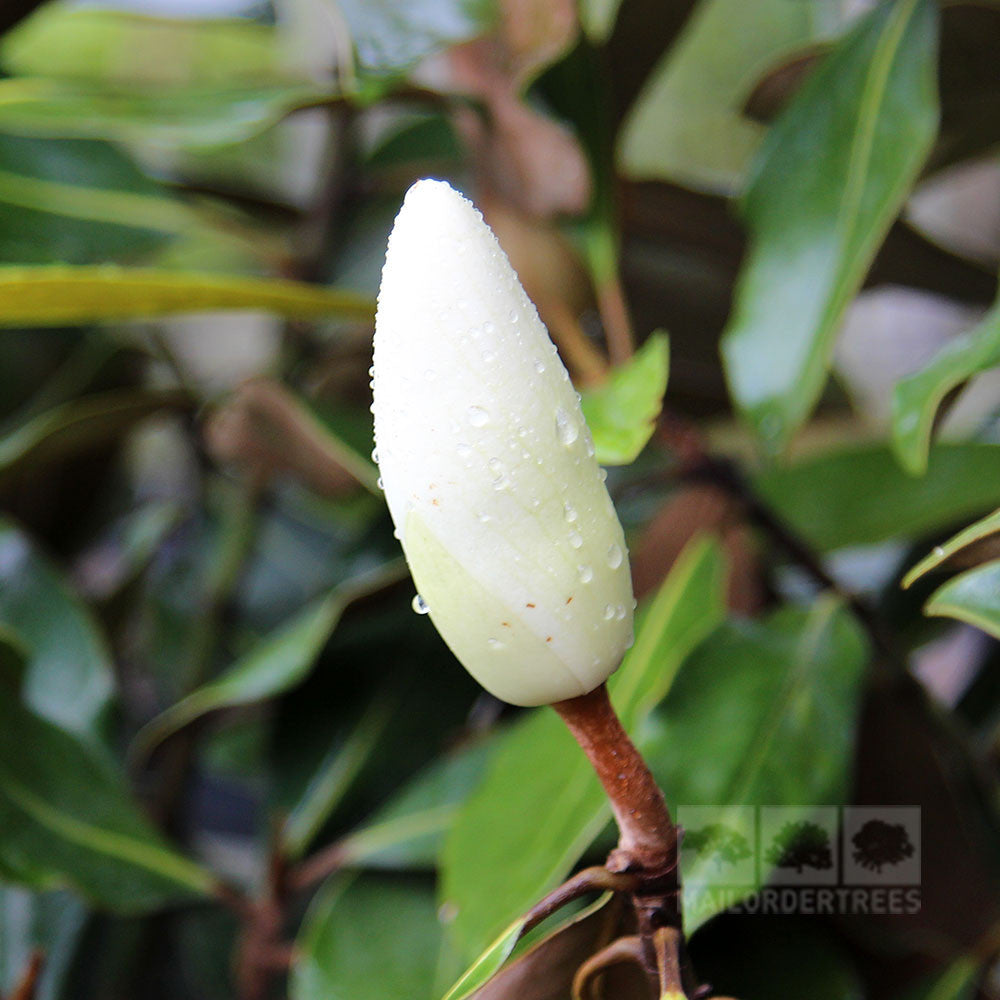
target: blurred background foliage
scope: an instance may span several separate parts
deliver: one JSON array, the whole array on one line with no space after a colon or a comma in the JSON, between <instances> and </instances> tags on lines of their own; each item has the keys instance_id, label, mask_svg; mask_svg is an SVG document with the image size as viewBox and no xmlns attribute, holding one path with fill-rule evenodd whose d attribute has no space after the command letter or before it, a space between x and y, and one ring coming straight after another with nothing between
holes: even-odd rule
<instances>
[{"instance_id":1,"label":"blurred background foliage","mask_svg":"<svg viewBox=\"0 0 1000 1000\"><path fill-rule=\"evenodd\" d=\"M473 965L451 997L566 999L574 969L606 939L619 917L605 899L534 934L502 969L525 909L580 864L598 862L611 844L608 809L578 750L549 711L514 712L479 692L421 617L369 461L371 320L387 233L407 185L420 176L444 176L475 198L513 261L575 378L628 535L640 612L638 641L611 685L614 700L674 805L916 805L922 808L922 908L907 915L760 916L690 912L692 958L703 981L732 997L956 1000L1000 993L1000 656L1000 518L1000 321L994 301L1000 249L1000 3L875 0L7 0L0 9L0 913L0 995L8 998L438 999ZM608 981L607 996L645 998L641 982Z\"/></svg>"}]
</instances>

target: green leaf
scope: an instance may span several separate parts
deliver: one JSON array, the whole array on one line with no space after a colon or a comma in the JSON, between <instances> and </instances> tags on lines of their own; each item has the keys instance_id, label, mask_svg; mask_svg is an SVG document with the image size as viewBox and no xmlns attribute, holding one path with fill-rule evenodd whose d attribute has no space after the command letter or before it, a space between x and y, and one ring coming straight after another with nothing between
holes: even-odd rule
<instances>
[{"instance_id":1,"label":"green leaf","mask_svg":"<svg viewBox=\"0 0 1000 1000\"><path fill-rule=\"evenodd\" d=\"M976 984L983 972L981 963L972 958L963 957L955 961L942 972L925 979L912 989L906 991L899 1000L973 1000L977 995Z\"/></svg>"},{"instance_id":2,"label":"green leaf","mask_svg":"<svg viewBox=\"0 0 1000 1000\"><path fill-rule=\"evenodd\" d=\"M936 4L931 0L902 0L878 5L821 63L772 127L757 160L743 206L751 236L749 252L739 277L733 313L721 345L733 399L771 452L780 451L808 415L824 387L833 345L843 312L861 284L871 260L901 206L934 140L938 118L936 87Z\"/></svg>"},{"instance_id":3,"label":"green leaf","mask_svg":"<svg viewBox=\"0 0 1000 1000\"><path fill-rule=\"evenodd\" d=\"M977 515L1000 503L1000 451L995 444L969 444L939 445L932 450L927 474L921 479L914 479L900 469L887 447L875 445L852 446L804 460L785 467L767 469L754 480L758 491L792 528L818 550L827 551L850 545L865 545L932 532Z\"/></svg>"},{"instance_id":4,"label":"green leaf","mask_svg":"<svg viewBox=\"0 0 1000 1000\"><path fill-rule=\"evenodd\" d=\"M66 892L35 893L9 886L0 886L0 990L5 995L11 994L28 965L35 950L43 951L45 958L36 995L39 1000L56 1000L72 958L74 949L82 936L87 914L81 903Z\"/></svg>"},{"instance_id":5,"label":"green leaf","mask_svg":"<svg viewBox=\"0 0 1000 1000\"><path fill-rule=\"evenodd\" d=\"M127 389L80 397L42 413L0 436L0 480L28 468L35 468L62 458L121 438L145 418L164 410L182 410L190 406L190 402L181 392Z\"/></svg>"},{"instance_id":6,"label":"green leaf","mask_svg":"<svg viewBox=\"0 0 1000 1000\"><path fill-rule=\"evenodd\" d=\"M604 465L625 465L635 460L653 434L666 388L669 368L669 341L663 332L653 334L629 362L614 371L606 383L583 394L581 402L584 414L592 435L598 463Z\"/></svg>"},{"instance_id":7,"label":"green leaf","mask_svg":"<svg viewBox=\"0 0 1000 1000\"><path fill-rule=\"evenodd\" d=\"M1000 560L995 560L976 567L963 573L944 584L931 597L923 609L927 615L954 618L972 625L1000 639Z\"/></svg>"},{"instance_id":8,"label":"green leaf","mask_svg":"<svg viewBox=\"0 0 1000 1000\"><path fill-rule=\"evenodd\" d=\"M608 823L611 815L605 796L580 750L555 714L547 709L527 714L504 738L481 785L462 807L447 838L442 856L441 897L458 908L452 927L463 955L476 956L496 934L561 880ZM652 708L665 695L683 659L723 619L723 559L716 544L703 539L689 546L639 619L636 642L608 686L625 728L635 731Z\"/></svg>"},{"instance_id":9,"label":"green leaf","mask_svg":"<svg viewBox=\"0 0 1000 1000\"><path fill-rule=\"evenodd\" d=\"M379 74L399 74L438 50L487 32L497 21L497 5L491 0L414 0L402 5L390 0L341 0L340 7L355 45L359 63L364 68Z\"/></svg>"},{"instance_id":10,"label":"green leaf","mask_svg":"<svg viewBox=\"0 0 1000 1000\"><path fill-rule=\"evenodd\" d=\"M354 293L284 280L100 266L61 267L57 266L20 267L0 266L0 326L54 326L140 318L215 310L261 310L295 318L335 317L363 322L370 321L374 311L373 303Z\"/></svg>"},{"instance_id":11,"label":"green leaf","mask_svg":"<svg viewBox=\"0 0 1000 1000\"><path fill-rule=\"evenodd\" d=\"M339 95L328 85L304 82L251 82L213 86L120 86L39 78L0 79L0 130L16 135L55 138L100 139L172 149L209 150L246 141L274 125L296 109L334 102Z\"/></svg>"},{"instance_id":12,"label":"green leaf","mask_svg":"<svg viewBox=\"0 0 1000 1000\"><path fill-rule=\"evenodd\" d=\"M670 803L679 805L676 818L683 826L685 806L713 806L712 821L739 831L746 816L742 807L763 805L830 806L842 801L847 792L856 718L868 654L867 643L858 625L834 598L824 598L810 609L782 608L764 622L740 621L730 622L703 643L685 663L662 706L652 715L641 745ZM731 894L712 891L716 855L683 848L680 861L685 889L685 922L689 933L734 900ZM748 839L754 836L751 822Z\"/></svg>"},{"instance_id":13,"label":"green leaf","mask_svg":"<svg viewBox=\"0 0 1000 1000\"><path fill-rule=\"evenodd\" d=\"M40 888L72 887L100 906L128 913L142 912L211 892L215 881L209 873L168 846L132 802L122 776L105 758L63 730L37 716L11 698L0 698L0 865L0 870L9 878Z\"/></svg>"},{"instance_id":14,"label":"green leaf","mask_svg":"<svg viewBox=\"0 0 1000 1000\"><path fill-rule=\"evenodd\" d=\"M300 683L307 675L345 610L352 602L401 578L405 573L405 564L398 561L346 581L308 607L257 644L253 650L235 662L217 678L200 687L150 721L136 736L131 749L132 754L143 756L170 735L208 712L256 703L281 693Z\"/></svg>"},{"instance_id":15,"label":"green leaf","mask_svg":"<svg viewBox=\"0 0 1000 1000\"><path fill-rule=\"evenodd\" d=\"M456 982L442 1000L464 1000L491 979L501 968L513 951L522 933L526 919L520 917L515 920L493 941Z\"/></svg>"},{"instance_id":16,"label":"green leaf","mask_svg":"<svg viewBox=\"0 0 1000 1000\"><path fill-rule=\"evenodd\" d=\"M113 670L110 653L96 621L59 573L33 546L26 534L10 521L0 518L0 626L11 630L28 658L22 686L24 701L39 714L68 729L92 739L98 736L100 725L113 697Z\"/></svg>"},{"instance_id":17,"label":"green leaf","mask_svg":"<svg viewBox=\"0 0 1000 1000\"><path fill-rule=\"evenodd\" d=\"M765 70L830 38L843 29L844 14L825 0L799 0L791 5L783 0L704 0L695 7L680 37L651 75L624 122L617 153L621 171L631 178L664 180L714 192L732 192L738 188L767 129L744 115L742 105Z\"/></svg>"},{"instance_id":18,"label":"green leaf","mask_svg":"<svg viewBox=\"0 0 1000 1000\"><path fill-rule=\"evenodd\" d=\"M912 568L902 580L901 585L904 589L910 587L915 581L943 564L959 551L968 546L1000 531L1000 509L969 526L942 545L936 546L932 552Z\"/></svg>"},{"instance_id":19,"label":"green leaf","mask_svg":"<svg viewBox=\"0 0 1000 1000\"><path fill-rule=\"evenodd\" d=\"M179 80L216 84L275 76L282 66L278 34L273 27L245 18L175 18L148 16L132 11L85 8L61 3L45 5L3 38L0 48L0 61L8 75L126 83L175 83ZM155 53L155 59L136 59L136 53Z\"/></svg>"},{"instance_id":20,"label":"green leaf","mask_svg":"<svg viewBox=\"0 0 1000 1000\"><path fill-rule=\"evenodd\" d=\"M179 201L166 195L165 189L141 173L124 154L108 144L84 141L53 141L0 135L0 259L10 262L41 264L55 261L76 264L118 262L125 263L150 254L172 236L196 228L197 216Z\"/></svg>"},{"instance_id":21,"label":"green leaf","mask_svg":"<svg viewBox=\"0 0 1000 1000\"><path fill-rule=\"evenodd\" d=\"M482 778L491 746L488 742L480 742L456 754L440 759L426 768L370 819L340 842L342 865L347 866L362 864L370 868L434 869L445 836L461 804Z\"/></svg>"},{"instance_id":22,"label":"green leaf","mask_svg":"<svg viewBox=\"0 0 1000 1000\"><path fill-rule=\"evenodd\" d=\"M996 303L973 329L949 341L924 368L898 382L893 390L892 411L893 444L897 457L908 472L919 476L926 471L934 420L941 403L951 390L976 374L1000 364L1000 303Z\"/></svg>"},{"instance_id":23,"label":"green leaf","mask_svg":"<svg viewBox=\"0 0 1000 1000\"><path fill-rule=\"evenodd\" d=\"M361 717L345 741L338 743L327 756L310 782L303 796L288 816L284 824L281 836L286 856L294 860L299 858L311 843L350 787L373 751L390 720L390 707L385 700L378 699Z\"/></svg>"},{"instance_id":24,"label":"green leaf","mask_svg":"<svg viewBox=\"0 0 1000 1000\"><path fill-rule=\"evenodd\" d=\"M441 932L432 888L417 881L392 880L377 876L358 879L342 876L331 881L314 900L306 915L297 944L300 956L291 973L290 1000L385 1000L389 998L421 998L433 996Z\"/></svg>"}]
</instances>

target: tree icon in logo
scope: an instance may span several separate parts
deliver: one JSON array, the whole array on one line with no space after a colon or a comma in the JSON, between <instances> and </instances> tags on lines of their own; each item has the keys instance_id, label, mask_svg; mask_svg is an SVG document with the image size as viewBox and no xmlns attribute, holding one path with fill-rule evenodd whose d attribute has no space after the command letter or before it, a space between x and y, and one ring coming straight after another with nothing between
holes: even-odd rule
<instances>
[{"instance_id":1,"label":"tree icon in logo","mask_svg":"<svg viewBox=\"0 0 1000 1000\"><path fill-rule=\"evenodd\" d=\"M735 866L741 861L751 857L752 851L746 837L737 830L723 823L712 823L693 831L685 831L683 843L684 848L692 850L703 860L714 859L717 871L721 871L724 866Z\"/></svg>"},{"instance_id":2,"label":"tree icon in logo","mask_svg":"<svg viewBox=\"0 0 1000 1000\"><path fill-rule=\"evenodd\" d=\"M834 864L829 834L824 828L812 821L786 822L781 830L776 834L765 855L765 860L775 868L793 869L800 874L807 868L823 871L831 869Z\"/></svg>"},{"instance_id":3,"label":"tree icon in logo","mask_svg":"<svg viewBox=\"0 0 1000 1000\"><path fill-rule=\"evenodd\" d=\"M893 824L877 819L870 819L852 837L854 861L869 870L880 874L884 865L895 866L914 855L915 848L909 837L906 828L901 824Z\"/></svg>"}]
</instances>

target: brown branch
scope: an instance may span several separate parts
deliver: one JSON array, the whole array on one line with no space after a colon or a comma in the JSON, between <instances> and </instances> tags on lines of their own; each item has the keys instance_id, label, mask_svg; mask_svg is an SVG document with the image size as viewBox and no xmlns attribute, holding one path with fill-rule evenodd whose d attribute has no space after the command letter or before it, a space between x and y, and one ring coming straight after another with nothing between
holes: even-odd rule
<instances>
[{"instance_id":1,"label":"brown branch","mask_svg":"<svg viewBox=\"0 0 1000 1000\"><path fill-rule=\"evenodd\" d=\"M40 949L35 949L31 953L26 967L18 983L7 1000L34 1000L37 992L38 983L43 970L44 960L44 954Z\"/></svg>"},{"instance_id":2,"label":"brown branch","mask_svg":"<svg viewBox=\"0 0 1000 1000\"><path fill-rule=\"evenodd\" d=\"M590 761L609 798L620 832L619 846L609 858L609 871L639 871L648 875L667 875L677 868L677 835L660 790L642 757L626 733L611 704L606 686L602 684L591 692L553 705Z\"/></svg>"},{"instance_id":3,"label":"brown branch","mask_svg":"<svg viewBox=\"0 0 1000 1000\"><path fill-rule=\"evenodd\" d=\"M593 891L632 892L638 885L639 879L638 875L621 872L613 872L602 866L597 866L584 869L555 889L532 907L525 916L521 937L570 902Z\"/></svg>"}]
</instances>

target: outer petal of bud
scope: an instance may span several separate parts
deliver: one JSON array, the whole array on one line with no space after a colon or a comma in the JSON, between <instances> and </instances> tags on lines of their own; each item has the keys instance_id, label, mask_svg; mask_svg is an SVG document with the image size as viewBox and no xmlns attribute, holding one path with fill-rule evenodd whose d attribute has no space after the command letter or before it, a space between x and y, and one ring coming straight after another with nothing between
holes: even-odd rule
<instances>
[{"instance_id":1,"label":"outer petal of bud","mask_svg":"<svg viewBox=\"0 0 1000 1000\"><path fill-rule=\"evenodd\" d=\"M391 235L381 284L375 334L374 407L377 456L388 505L418 589L437 628L460 661L482 685L502 700L521 705L553 703L592 691L615 670L632 638L633 599L624 536L595 458L578 397L546 331L493 234L473 205L444 182L424 180L410 188Z\"/></svg>"}]
</instances>

